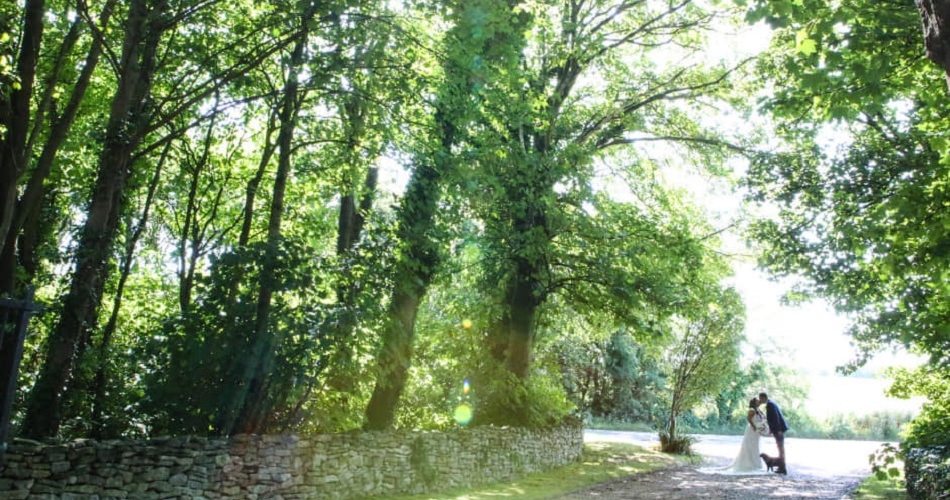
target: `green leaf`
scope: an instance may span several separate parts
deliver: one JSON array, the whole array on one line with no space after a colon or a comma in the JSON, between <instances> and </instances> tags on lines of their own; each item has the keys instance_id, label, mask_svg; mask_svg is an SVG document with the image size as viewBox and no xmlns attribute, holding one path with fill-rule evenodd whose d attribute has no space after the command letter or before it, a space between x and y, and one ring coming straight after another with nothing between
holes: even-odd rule
<instances>
[{"instance_id":1,"label":"green leaf","mask_svg":"<svg viewBox=\"0 0 950 500\"><path fill-rule=\"evenodd\" d=\"M803 29L796 32L796 50L800 53L807 56L816 52L816 42L810 38L807 30Z\"/></svg>"}]
</instances>

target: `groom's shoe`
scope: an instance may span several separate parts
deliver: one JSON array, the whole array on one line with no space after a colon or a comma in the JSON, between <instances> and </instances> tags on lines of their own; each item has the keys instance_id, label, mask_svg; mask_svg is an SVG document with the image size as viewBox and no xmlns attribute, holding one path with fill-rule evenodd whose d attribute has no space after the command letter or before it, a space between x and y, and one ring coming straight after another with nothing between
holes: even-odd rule
<instances>
[{"instance_id":1,"label":"groom's shoe","mask_svg":"<svg viewBox=\"0 0 950 500\"><path fill-rule=\"evenodd\" d=\"M786 464L784 458L780 458L778 461L778 465L776 468L775 473L780 474L787 475L788 473L786 468Z\"/></svg>"}]
</instances>

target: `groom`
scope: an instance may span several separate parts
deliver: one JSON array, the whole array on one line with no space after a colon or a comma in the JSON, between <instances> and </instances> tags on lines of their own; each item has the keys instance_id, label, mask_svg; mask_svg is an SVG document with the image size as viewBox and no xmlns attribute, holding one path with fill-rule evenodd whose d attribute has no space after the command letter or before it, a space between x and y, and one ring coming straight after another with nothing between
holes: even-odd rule
<instances>
[{"instance_id":1,"label":"groom","mask_svg":"<svg viewBox=\"0 0 950 500\"><path fill-rule=\"evenodd\" d=\"M782 474L787 474L785 459L784 434L789 429L779 407L774 401L770 400L766 392L759 392L759 405L766 404L766 417L770 432L773 433L779 453L780 464L776 472Z\"/></svg>"}]
</instances>

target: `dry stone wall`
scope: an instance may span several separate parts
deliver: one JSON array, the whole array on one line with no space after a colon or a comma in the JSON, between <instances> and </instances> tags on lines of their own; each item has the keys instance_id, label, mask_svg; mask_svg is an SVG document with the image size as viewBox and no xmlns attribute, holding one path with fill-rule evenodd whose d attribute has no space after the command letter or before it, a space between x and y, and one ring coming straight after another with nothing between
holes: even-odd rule
<instances>
[{"instance_id":1,"label":"dry stone wall","mask_svg":"<svg viewBox=\"0 0 950 500\"><path fill-rule=\"evenodd\" d=\"M367 432L331 435L303 436L290 435L238 436L229 439L185 438L165 438L142 441L76 441L56 446L16 440L4 454L0 474L0 500L104 500L108 499L255 500L336 500L420 493L507 480L564 465L579 458L583 445L583 432L580 424L572 423L546 430L484 427L447 432Z\"/></svg>"}]
</instances>

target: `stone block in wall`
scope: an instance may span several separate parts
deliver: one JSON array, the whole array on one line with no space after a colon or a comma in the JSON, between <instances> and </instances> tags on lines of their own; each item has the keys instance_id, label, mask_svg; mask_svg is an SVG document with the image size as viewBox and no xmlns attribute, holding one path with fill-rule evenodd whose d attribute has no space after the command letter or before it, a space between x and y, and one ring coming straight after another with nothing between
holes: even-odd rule
<instances>
[{"instance_id":1,"label":"stone block in wall","mask_svg":"<svg viewBox=\"0 0 950 500\"><path fill-rule=\"evenodd\" d=\"M63 483L59 481L44 480L40 479L35 482L31 489L31 493L37 494L56 493L61 491L66 487Z\"/></svg>"},{"instance_id":2,"label":"stone block in wall","mask_svg":"<svg viewBox=\"0 0 950 500\"><path fill-rule=\"evenodd\" d=\"M65 493L74 494L84 494L93 495L97 493L103 489L97 485L87 484L67 485Z\"/></svg>"},{"instance_id":3,"label":"stone block in wall","mask_svg":"<svg viewBox=\"0 0 950 500\"><path fill-rule=\"evenodd\" d=\"M117 489L122 487L125 483L123 480L121 475L116 474L105 477L104 487L108 489Z\"/></svg>"},{"instance_id":4,"label":"stone block in wall","mask_svg":"<svg viewBox=\"0 0 950 500\"><path fill-rule=\"evenodd\" d=\"M9 490L7 491L0 491L0 500L23 500L27 499L30 495L30 490Z\"/></svg>"},{"instance_id":5,"label":"stone block in wall","mask_svg":"<svg viewBox=\"0 0 950 500\"><path fill-rule=\"evenodd\" d=\"M22 480L18 480L14 481L11 489L16 490L30 490L35 483L35 479L26 479Z\"/></svg>"},{"instance_id":6,"label":"stone block in wall","mask_svg":"<svg viewBox=\"0 0 950 500\"><path fill-rule=\"evenodd\" d=\"M221 493L226 497L236 497L241 493L241 488L235 485L229 485L221 488Z\"/></svg>"},{"instance_id":7,"label":"stone block in wall","mask_svg":"<svg viewBox=\"0 0 950 500\"><path fill-rule=\"evenodd\" d=\"M183 486L187 485L188 481L188 476L182 473L178 473L173 475L168 478L168 483L172 486Z\"/></svg>"},{"instance_id":8,"label":"stone block in wall","mask_svg":"<svg viewBox=\"0 0 950 500\"><path fill-rule=\"evenodd\" d=\"M62 500L99 500L99 496L94 494L82 493L64 492L58 497Z\"/></svg>"}]
</instances>

